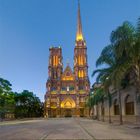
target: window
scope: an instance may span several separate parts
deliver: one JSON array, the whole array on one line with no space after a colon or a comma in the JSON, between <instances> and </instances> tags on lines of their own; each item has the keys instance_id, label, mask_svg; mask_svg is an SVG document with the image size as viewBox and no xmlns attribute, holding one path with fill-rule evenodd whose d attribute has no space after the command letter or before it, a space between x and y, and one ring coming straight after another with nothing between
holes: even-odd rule
<instances>
[{"instance_id":1,"label":"window","mask_svg":"<svg viewBox=\"0 0 140 140\"><path fill-rule=\"evenodd\" d=\"M84 71L83 70L79 70L78 72L78 76L79 78L83 78L84 76Z\"/></svg>"},{"instance_id":2,"label":"window","mask_svg":"<svg viewBox=\"0 0 140 140\"><path fill-rule=\"evenodd\" d=\"M133 98L129 95L127 95L125 99L125 111L126 115L134 115L134 103Z\"/></svg>"},{"instance_id":3,"label":"window","mask_svg":"<svg viewBox=\"0 0 140 140\"><path fill-rule=\"evenodd\" d=\"M62 87L61 91L62 90L65 91L66 89L66 87Z\"/></svg>"},{"instance_id":4,"label":"window","mask_svg":"<svg viewBox=\"0 0 140 140\"><path fill-rule=\"evenodd\" d=\"M53 56L53 66L57 66L58 64L58 56Z\"/></svg>"}]
</instances>

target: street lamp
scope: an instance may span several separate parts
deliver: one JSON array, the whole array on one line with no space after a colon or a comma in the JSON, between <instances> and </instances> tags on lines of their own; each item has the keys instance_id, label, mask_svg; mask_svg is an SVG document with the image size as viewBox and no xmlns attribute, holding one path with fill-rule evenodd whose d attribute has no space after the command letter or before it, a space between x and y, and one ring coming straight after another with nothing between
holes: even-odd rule
<instances>
[{"instance_id":1,"label":"street lamp","mask_svg":"<svg viewBox=\"0 0 140 140\"><path fill-rule=\"evenodd\" d=\"M109 107L109 123L111 123L111 116L110 112L111 102L111 97L109 89L109 85L107 90L108 94L108 101L109 105L108 103ZM108 78L110 77L106 77L106 80L110 79Z\"/></svg>"}]
</instances>

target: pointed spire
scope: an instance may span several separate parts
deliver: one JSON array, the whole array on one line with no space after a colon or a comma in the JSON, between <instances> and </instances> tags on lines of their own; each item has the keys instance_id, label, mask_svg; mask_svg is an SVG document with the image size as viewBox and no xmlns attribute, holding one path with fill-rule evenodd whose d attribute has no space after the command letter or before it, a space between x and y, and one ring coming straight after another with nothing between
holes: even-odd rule
<instances>
[{"instance_id":1,"label":"pointed spire","mask_svg":"<svg viewBox=\"0 0 140 140\"><path fill-rule=\"evenodd\" d=\"M82 27L81 19L80 10L80 1L78 0L78 15L77 28L76 41L83 40Z\"/></svg>"}]
</instances>

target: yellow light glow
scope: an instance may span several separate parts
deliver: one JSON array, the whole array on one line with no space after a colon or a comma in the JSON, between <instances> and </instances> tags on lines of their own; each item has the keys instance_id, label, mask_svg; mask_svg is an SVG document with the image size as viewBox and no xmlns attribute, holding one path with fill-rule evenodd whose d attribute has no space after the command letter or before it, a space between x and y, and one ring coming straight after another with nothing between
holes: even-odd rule
<instances>
[{"instance_id":1,"label":"yellow light glow","mask_svg":"<svg viewBox=\"0 0 140 140\"><path fill-rule=\"evenodd\" d=\"M71 76L66 76L61 79L64 81L71 81L75 79Z\"/></svg>"},{"instance_id":2,"label":"yellow light glow","mask_svg":"<svg viewBox=\"0 0 140 140\"><path fill-rule=\"evenodd\" d=\"M69 97L67 98L66 99L62 101L61 106L61 108L75 108L76 106L76 105L73 99Z\"/></svg>"},{"instance_id":3,"label":"yellow light glow","mask_svg":"<svg viewBox=\"0 0 140 140\"><path fill-rule=\"evenodd\" d=\"M83 65L84 64L82 55L81 57L81 65Z\"/></svg>"},{"instance_id":4,"label":"yellow light glow","mask_svg":"<svg viewBox=\"0 0 140 140\"><path fill-rule=\"evenodd\" d=\"M56 107L57 109L57 104L53 102L53 104L52 102L50 107L55 109Z\"/></svg>"},{"instance_id":5,"label":"yellow light glow","mask_svg":"<svg viewBox=\"0 0 140 140\"><path fill-rule=\"evenodd\" d=\"M56 109L58 107L54 106L51 106L52 109Z\"/></svg>"},{"instance_id":6,"label":"yellow light glow","mask_svg":"<svg viewBox=\"0 0 140 140\"><path fill-rule=\"evenodd\" d=\"M80 56L78 56L78 65L80 65Z\"/></svg>"},{"instance_id":7,"label":"yellow light glow","mask_svg":"<svg viewBox=\"0 0 140 140\"><path fill-rule=\"evenodd\" d=\"M64 91L61 91L61 94L66 94L68 92Z\"/></svg>"},{"instance_id":8,"label":"yellow light glow","mask_svg":"<svg viewBox=\"0 0 140 140\"><path fill-rule=\"evenodd\" d=\"M51 94L56 94L56 91L51 91Z\"/></svg>"},{"instance_id":9,"label":"yellow light glow","mask_svg":"<svg viewBox=\"0 0 140 140\"><path fill-rule=\"evenodd\" d=\"M78 72L78 76L79 78L83 78L84 76L84 71L83 70L79 70Z\"/></svg>"},{"instance_id":10,"label":"yellow light glow","mask_svg":"<svg viewBox=\"0 0 140 140\"><path fill-rule=\"evenodd\" d=\"M76 41L84 40L83 39L83 35L82 34L78 34L76 37Z\"/></svg>"},{"instance_id":11,"label":"yellow light glow","mask_svg":"<svg viewBox=\"0 0 140 140\"><path fill-rule=\"evenodd\" d=\"M78 56L78 65L84 65L84 60L83 56Z\"/></svg>"},{"instance_id":12,"label":"yellow light glow","mask_svg":"<svg viewBox=\"0 0 140 140\"><path fill-rule=\"evenodd\" d=\"M55 56L53 56L53 66L55 66Z\"/></svg>"},{"instance_id":13,"label":"yellow light glow","mask_svg":"<svg viewBox=\"0 0 140 140\"><path fill-rule=\"evenodd\" d=\"M58 66L58 56L53 56L53 66Z\"/></svg>"},{"instance_id":14,"label":"yellow light glow","mask_svg":"<svg viewBox=\"0 0 140 140\"><path fill-rule=\"evenodd\" d=\"M56 66L58 66L58 56L56 56Z\"/></svg>"},{"instance_id":15,"label":"yellow light glow","mask_svg":"<svg viewBox=\"0 0 140 140\"><path fill-rule=\"evenodd\" d=\"M66 109L67 108L71 108L72 106L72 105L68 100L65 104Z\"/></svg>"},{"instance_id":16,"label":"yellow light glow","mask_svg":"<svg viewBox=\"0 0 140 140\"><path fill-rule=\"evenodd\" d=\"M80 90L79 93L81 94L85 94L85 91L84 90Z\"/></svg>"}]
</instances>

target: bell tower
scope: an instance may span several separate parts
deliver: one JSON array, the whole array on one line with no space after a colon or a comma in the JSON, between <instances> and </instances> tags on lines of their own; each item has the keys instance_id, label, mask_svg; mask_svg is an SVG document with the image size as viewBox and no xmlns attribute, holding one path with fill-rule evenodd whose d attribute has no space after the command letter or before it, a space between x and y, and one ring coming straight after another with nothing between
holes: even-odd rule
<instances>
[{"instance_id":1,"label":"bell tower","mask_svg":"<svg viewBox=\"0 0 140 140\"><path fill-rule=\"evenodd\" d=\"M59 87L59 83L61 79L61 76L63 72L62 56L62 51L61 47L52 47L48 50L50 51L49 60L48 73L49 77L47 82L47 86L46 84L48 91L51 90L60 90L58 89Z\"/></svg>"},{"instance_id":2,"label":"bell tower","mask_svg":"<svg viewBox=\"0 0 140 140\"><path fill-rule=\"evenodd\" d=\"M87 55L87 51L86 42L83 35L82 30L81 14L80 13L80 4L78 0L78 9L77 26L77 30L75 43L74 54L74 73L77 80L77 89L89 90L90 86L89 83L88 72Z\"/></svg>"},{"instance_id":3,"label":"bell tower","mask_svg":"<svg viewBox=\"0 0 140 140\"><path fill-rule=\"evenodd\" d=\"M57 79L61 77L63 67L62 69L62 51L60 47L52 47L48 50L50 51L49 62L49 77L52 79Z\"/></svg>"},{"instance_id":4,"label":"bell tower","mask_svg":"<svg viewBox=\"0 0 140 140\"><path fill-rule=\"evenodd\" d=\"M45 99L44 108L45 106L44 112L44 116L47 117L72 117L70 116L79 117L89 116L89 111L87 107L86 106L86 101L89 95L90 88L90 84L88 76L87 50L86 43L86 42L83 35L82 29L82 25L80 11L80 4L78 1L78 10L77 25L77 29L75 42L74 55L74 62L73 71L71 68L69 64L68 63L65 69L63 69L62 56L62 51L61 47L51 47L49 50L49 54L48 75L48 79L46 83L47 90L45 95Z\"/></svg>"}]
</instances>

